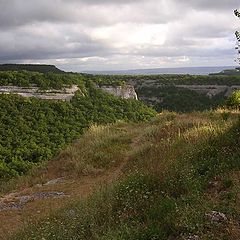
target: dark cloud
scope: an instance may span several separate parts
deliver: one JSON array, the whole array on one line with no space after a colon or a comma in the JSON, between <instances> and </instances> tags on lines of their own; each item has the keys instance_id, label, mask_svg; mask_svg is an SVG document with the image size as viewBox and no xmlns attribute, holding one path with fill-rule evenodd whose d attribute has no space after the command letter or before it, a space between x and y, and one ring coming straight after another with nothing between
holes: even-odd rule
<instances>
[{"instance_id":1,"label":"dark cloud","mask_svg":"<svg viewBox=\"0 0 240 240\"><path fill-rule=\"evenodd\" d=\"M203 10L201 9L208 10L224 10L224 11L228 10L232 10L237 8L240 7L240 4L238 0L182 0L178 2L181 4L183 4L189 7L194 8L198 10Z\"/></svg>"},{"instance_id":2,"label":"dark cloud","mask_svg":"<svg viewBox=\"0 0 240 240\"><path fill-rule=\"evenodd\" d=\"M109 54L109 49L106 43L91 39L91 37L81 32L77 33L72 33L65 25L65 30L51 27L46 24L43 28L43 30L38 30L42 26L35 25L28 29L20 29L14 33L10 32L5 32L2 36L0 43L1 55L0 59L3 60L44 59L63 58L75 58L88 57L93 55L102 54ZM48 34L44 34L46 30Z\"/></svg>"},{"instance_id":3,"label":"dark cloud","mask_svg":"<svg viewBox=\"0 0 240 240\"><path fill-rule=\"evenodd\" d=\"M61 4L61 1L57 0L53 0L49 1L45 0L38 1L26 0L1 0L0 3L1 14L0 15L0 28L7 27L14 27L32 23L37 22L59 22L72 21L76 20L74 12L77 10L72 8L66 4Z\"/></svg>"}]
</instances>

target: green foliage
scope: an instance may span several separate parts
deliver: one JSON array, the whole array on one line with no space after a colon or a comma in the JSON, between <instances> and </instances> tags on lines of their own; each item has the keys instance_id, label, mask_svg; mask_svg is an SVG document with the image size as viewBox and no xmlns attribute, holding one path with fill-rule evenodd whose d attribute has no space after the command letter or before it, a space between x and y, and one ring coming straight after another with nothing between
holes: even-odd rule
<instances>
[{"instance_id":1,"label":"green foliage","mask_svg":"<svg viewBox=\"0 0 240 240\"><path fill-rule=\"evenodd\" d=\"M239 160L240 152L239 146L240 142L240 125L239 123L233 127L226 133L219 135L216 139L216 137L211 138L208 142L202 145L196 152L196 156L194 160L194 167L196 170L196 174L201 178L202 178L205 183L211 179L218 174L223 174L227 171L230 171L234 169L240 169L240 164Z\"/></svg>"},{"instance_id":2,"label":"green foliage","mask_svg":"<svg viewBox=\"0 0 240 240\"><path fill-rule=\"evenodd\" d=\"M178 112L186 112L199 111L208 110L212 108L216 108L218 106L223 102L224 96L220 95L214 97L210 99L210 98L203 94L200 94L194 91L182 88L178 88L173 86L166 86L156 87L158 86L152 87L143 86L138 88L137 92L140 98L144 98L146 103L153 106L157 111L161 111L166 110Z\"/></svg>"},{"instance_id":3,"label":"green foliage","mask_svg":"<svg viewBox=\"0 0 240 240\"><path fill-rule=\"evenodd\" d=\"M201 76L193 75L166 75L118 75L114 76L108 75L95 75L97 76L89 75L88 78L91 79L98 79L99 85L103 84L115 84L113 83L120 84L122 80L128 83L134 84L138 95L140 99L142 99L147 104L154 107L154 109L158 111L167 110L179 112L183 112L200 111L212 109L222 105L225 100L224 93L219 94L211 98L210 98L204 94L197 93L197 92L174 86L177 85L223 85L228 86L239 85L240 79L239 75L224 76L220 75Z\"/></svg>"},{"instance_id":4,"label":"green foliage","mask_svg":"<svg viewBox=\"0 0 240 240\"><path fill-rule=\"evenodd\" d=\"M126 79L118 79L116 76L116 78L113 76L110 77L102 75L103 76L99 75L85 75L85 77L95 82L97 85L102 86L109 86L107 85L114 86L124 86L126 82Z\"/></svg>"},{"instance_id":5,"label":"green foliage","mask_svg":"<svg viewBox=\"0 0 240 240\"><path fill-rule=\"evenodd\" d=\"M225 85L230 86L235 85L239 85L240 80L240 76L216 75L205 76L199 75L182 75L176 74L172 75L168 74L163 74L161 75L99 75L95 76L95 77L103 79L106 81L118 81L133 82L137 86L144 84L148 85L152 81L156 82L159 85Z\"/></svg>"},{"instance_id":6,"label":"green foliage","mask_svg":"<svg viewBox=\"0 0 240 240\"><path fill-rule=\"evenodd\" d=\"M5 86L10 85L24 87L28 87L32 85L36 85L41 88L44 89L49 89L51 88L56 89L60 89L64 87L65 86L69 86L73 84L81 84L83 80L83 76L80 74L58 74L49 72L49 73L30 72L26 71L0 71L0 86L4 85Z\"/></svg>"},{"instance_id":7,"label":"green foliage","mask_svg":"<svg viewBox=\"0 0 240 240\"><path fill-rule=\"evenodd\" d=\"M159 190L157 187L157 183L156 179L155 179L150 176L144 175L138 173L130 176L124 181L119 184L116 188L114 194L114 202L112 208L116 218L122 222L137 221L143 221L144 213L147 210L145 209L150 207L154 198L160 194Z\"/></svg>"},{"instance_id":8,"label":"green foliage","mask_svg":"<svg viewBox=\"0 0 240 240\"><path fill-rule=\"evenodd\" d=\"M86 162L98 167L112 166L114 160L119 158L111 159L118 151L120 158L128 157L132 159L123 169L129 174L114 185L84 201L80 201L60 211L52 216L16 235L14 239L100 239L104 240L117 239L147 240L152 239L186 239L191 235L197 234L201 239L211 239L215 232L218 236L212 239L223 239L228 233L229 226L215 225L206 219L206 213L216 210L225 212L231 220L238 220L239 212L236 202L236 197L239 192L234 192L235 182L230 178L230 174L240 171L239 153L240 125L239 121L230 129L232 114L228 113L202 113L202 119L198 118L194 115L161 114L159 119L151 122L146 129L140 128L141 133L128 148L135 146L137 140L138 146L128 155L124 156L124 150L130 142L128 137L120 139L108 138L108 142L94 140L94 147L87 151L100 150L95 153L85 153ZM106 124L119 120L139 122L148 120L156 114L154 110L148 108L142 103L137 101L120 99L95 88L93 77L85 75L80 83L85 95L78 94L69 102L44 101L36 99L25 99L14 95L0 96L0 173L2 178L8 178L22 174L32 167L53 156L61 149L82 133L83 129L97 123ZM192 111L191 104L198 106L201 110L210 104L204 96L170 86L166 86L159 89L144 89L145 94L163 96L168 100L168 109L176 107L182 111ZM208 184L217 179L220 186L219 189L210 188ZM75 80L79 81L78 75L73 75ZM109 82L103 78L99 83ZM214 191L218 194L209 195ZM160 90L162 95L158 95ZM186 79L179 80L184 82Z\"/></svg>"},{"instance_id":9,"label":"green foliage","mask_svg":"<svg viewBox=\"0 0 240 240\"><path fill-rule=\"evenodd\" d=\"M226 103L228 107L235 109L240 109L240 90L238 91L233 92L233 94L227 99Z\"/></svg>"},{"instance_id":10,"label":"green foliage","mask_svg":"<svg viewBox=\"0 0 240 240\"><path fill-rule=\"evenodd\" d=\"M25 98L15 95L0 95L0 179L5 179L25 173L34 166L53 157L57 152L73 140L80 136L84 129L94 124L102 124L113 123L118 120L133 121L135 122L148 120L155 115L155 111L147 107L141 102L133 100L126 100L115 97L95 88L93 84L88 84L85 89L87 93L85 97L78 94L69 102L45 100L41 100L34 98ZM52 82L52 86L56 85L61 86L61 84ZM35 77L39 75L32 74ZM48 75L53 76L54 80L55 75ZM51 81L49 77L49 84Z\"/></svg>"}]
</instances>

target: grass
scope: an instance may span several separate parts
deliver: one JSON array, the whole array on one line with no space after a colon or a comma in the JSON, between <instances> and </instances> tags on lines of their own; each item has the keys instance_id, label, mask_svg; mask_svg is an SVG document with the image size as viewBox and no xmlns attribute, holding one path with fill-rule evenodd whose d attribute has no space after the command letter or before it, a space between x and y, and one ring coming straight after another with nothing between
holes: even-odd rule
<instances>
[{"instance_id":1,"label":"grass","mask_svg":"<svg viewBox=\"0 0 240 240\"><path fill-rule=\"evenodd\" d=\"M150 123L132 124L119 123L102 127L93 126L83 137L64 151L48 165L42 179L48 179L47 174L70 177L77 179L87 175L93 177L107 173L116 172L119 167L124 174L118 175L118 179L111 182L84 199L74 198L59 209L57 209L40 221L30 221L25 228L13 235L8 239L100 239L104 240L117 239L143 240L154 239L186 239L190 236L197 235L202 240L239 239L240 235L238 221L240 214L239 202L240 160L240 133L239 112L227 112L222 110L212 112L196 113L178 115L174 113L164 112ZM205 216L212 211L218 211L226 214L228 221L220 223L213 223ZM30 182L35 180L32 175Z\"/></svg>"},{"instance_id":2,"label":"grass","mask_svg":"<svg viewBox=\"0 0 240 240\"><path fill-rule=\"evenodd\" d=\"M85 133L82 138L74 142L70 145L51 161L44 163L38 167L31 170L27 175L19 177L8 182L5 182L0 185L0 194L4 194L15 189L24 189L40 183L44 183L51 179L63 177L69 178L78 178L82 176L89 176L96 175L103 172L112 167L119 165L125 157L126 153L130 146L131 140L138 129L138 128L131 127L137 124L127 124L120 122L119 123L102 126L92 125Z\"/></svg>"}]
</instances>

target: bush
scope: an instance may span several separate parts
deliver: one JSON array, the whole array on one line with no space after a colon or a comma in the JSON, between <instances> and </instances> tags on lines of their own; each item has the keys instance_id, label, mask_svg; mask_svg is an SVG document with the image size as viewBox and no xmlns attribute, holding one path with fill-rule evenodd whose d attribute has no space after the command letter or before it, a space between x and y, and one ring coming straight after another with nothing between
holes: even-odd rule
<instances>
[{"instance_id":1,"label":"bush","mask_svg":"<svg viewBox=\"0 0 240 240\"><path fill-rule=\"evenodd\" d=\"M240 90L233 92L233 94L228 98L227 103L226 101L228 107L235 109L240 109Z\"/></svg>"}]
</instances>

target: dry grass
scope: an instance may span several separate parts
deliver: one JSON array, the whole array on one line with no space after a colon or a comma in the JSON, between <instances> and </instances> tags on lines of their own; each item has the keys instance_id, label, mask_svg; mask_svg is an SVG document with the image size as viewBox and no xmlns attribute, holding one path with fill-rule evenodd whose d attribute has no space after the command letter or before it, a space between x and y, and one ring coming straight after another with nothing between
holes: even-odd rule
<instances>
[{"instance_id":1,"label":"dry grass","mask_svg":"<svg viewBox=\"0 0 240 240\"><path fill-rule=\"evenodd\" d=\"M10 200L7 193L14 191L16 196L22 196L32 194L38 192L52 192L50 191L64 192L68 197L57 199L41 200L28 203L21 211L14 211L0 212L0 220L2 224L0 228L3 238L5 238L13 233L18 229L24 226L35 222L45 217L60 208L87 196L103 186L108 185L120 177L124 164L128 159L129 153L135 145L143 125L120 123L117 124L105 126L92 126L80 139L76 141L66 149L60 152L58 156L51 161L38 168L34 169L27 175L11 181L2 187L2 202L14 201L14 197ZM44 185L40 187L38 185L44 184L50 180L55 179L63 176L65 182L55 185Z\"/></svg>"},{"instance_id":2,"label":"dry grass","mask_svg":"<svg viewBox=\"0 0 240 240\"><path fill-rule=\"evenodd\" d=\"M121 221L136 217L139 211L133 208L143 209L143 214L151 214L144 209L145 205L138 206L139 200L142 196L141 181L147 189L144 193L143 202L145 197L149 198L149 193L156 187L150 183L145 184L145 178L141 178L142 174L150 175L157 179L158 183L156 194L160 196L164 193L165 203L157 199L154 192L152 205L157 208L163 204L162 209L171 208L172 204L178 206L178 214L171 221L173 231L177 228L192 232L197 231L197 224L202 224L201 214L222 203L215 191L206 191L206 195L200 197L196 200L194 195L198 188L191 171L197 164L190 161L199 150L195 146L204 146L209 139L213 139L228 131L237 120L240 114L236 112L226 112L219 110L215 112L195 113L178 115L174 113L165 112L149 123L133 124L119 123L106 126L93 126L80 138L63 151L54 159L41 168L34 170L28 176L22 177L5 188L4 193L15 189L21 193L22 189L25 193L40 191L35 185L39 183L44 183L51 179L65 176L65 182L58 185L41 187L41 191L63 191L71 196L57 200L38 201L30 203L20 212L7 212L0 215L2 223L1 230L6 232L6 236L10 235L20 228L31 223L38 226L35 222L51 214L55 215L58 208L67 210L73 207L66 207L75 202L81 207L77 220L70 219L65 216L60 216L60 221L67 225L66 230L72 224L75 228L80 227L76 221L80 221L85 230L86 224L82 218L82 214L93 221L93 231L100 231L95 237L78 239L100 239L101 231L108 231L113 226L112 233L108 233L108 237L101 239L129 239L118 237L127 230L130 234L132 230L124 227L117 234L114 229L115 220L114 207L121 211L121 203L125 206L128 196L131 211L121 212ZM120 182L120 189L125 197L114 201L115 187L109 187L121 177L124 180ZM65 236L60 228L50 219L50 223L53 224L52 229L42 226L43 230L42 235L46 236L44 231L49 231L49 234L55 234L57 230L60 236ZM83 205L79 199L97 192L101 188L105 189L105 185L109 186L108 190L101 191ZM236 223L232 217L229 227L232 236L239 236ZM235 174L231 176L235 186L238 186L239 172L235 170ZM131 195L134 193L128 191L129 184L135 190L140 187L140 195ZM186 205L184 201L191 201L186 199L182 201L178 196L184 196L191 199L193 206ZM105 229L102 218L109 222L109 229ZM140 177L127 179L129 175L140 174ZM139 232L150 227L146 221L144 227ZM214 232L220 236L219 230L215 228ZM203 240L210 236L202 234ZM32 226L33 233L39 231ZM72 237L77 234L73 230ZM239 188L234 191L239 193ZM103 216L103 208L106 211ZM147 216L154 218L155 212L152 216ZM223 176L221 182L225 181ZM181 178L186 175L186 179ZM19 239L29 239L23 237ZM177 237L173 239L182 239ZM174 222L178 219L178 223ZM136 233L132 232L132 236Z\"/></svg>"}]
</instances>

